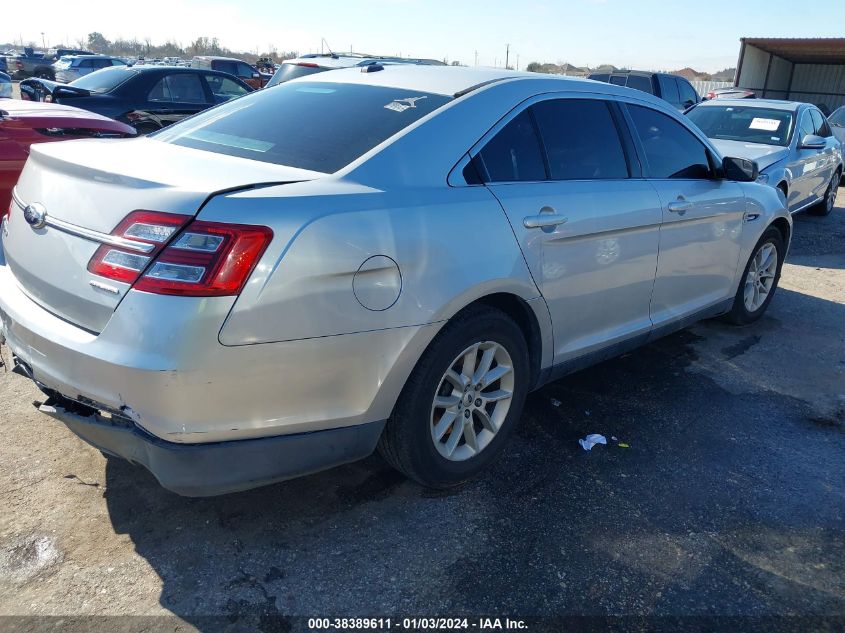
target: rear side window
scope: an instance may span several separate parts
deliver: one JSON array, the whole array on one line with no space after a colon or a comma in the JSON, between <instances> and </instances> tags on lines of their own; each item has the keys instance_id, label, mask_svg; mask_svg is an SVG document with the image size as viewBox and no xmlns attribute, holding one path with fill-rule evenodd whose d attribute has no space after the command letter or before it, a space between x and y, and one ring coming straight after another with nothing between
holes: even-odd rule
<instances>
[{"instance_id":1,"label":"rear side window","mask_svg":"<svg viewBox=\"0 0 845 633\"><path fill-rule=\"evenodd\" d=\"M599 100L565 99L554 99L540 102L531 107L547 154L551 180L598 179L618 179L630 176L618 132L607 103Z\"/></svg>"},{"instance_id":2,"label":"rear side window","mask_svg":"<svg viewBox=\"0 0 845 633\"><path fill-rule=\"evenodd\" d=\"M148 97L149 101L160 102L199 103L208 103L199 75L194 73L179 73L165 76L156 83L151 90Z\"/></svg>"},{"instance_id":3,"label":"rear side window","mask_svg":"<svg viewBox=\"0 0 845 633\"><path fill-rule=\"evenodd\" d=\"M651 78L647 76L637 75L629 75L627 83L627 87L635 89L652 94L654 93Z\"/></svg>"},{"instance_id":4,"label":"rear side window","mask_svg":"<svg viewBox=\"0 0 845 633\"><path fill-rule=\"evenodd\" d=\"M587 77L592 80L601 81L607 83L609 80L609 74L594 74Z\"/></svg>"},{"instance_id":5,"label":"rear side window","mask_svg":"<svg viewBox=\"0 0 845 633\"><path fill-rule=\"evenodd\" d=\"M237 76L238 64L234 62L226 60L214 60L211 67L215 70Z\"/></svg>"},{"instance_id":6,"label":"rear side window","mask_svg":"<svg viewBox=\"0 0 845 633\"><path fill-rule=\"evenodd\" d=\"M610 83L616 85L621 86L625 86L626 84L627 77L623 75L614 75L610 77Z\"/></svg>"},{"instance_id":7,"label":"rear side window","mask_svg":"<svg viewBox=\"0 0 845 633\"><path fill-rule=\"evenodd\" d=\"M708 179L712 176L706 149L696 136L680 123L669 116L652 109L639 106L627 105L645 152L651 178L664 179Z\"/></svg>"},{"instance_id":8,"label":"rear side window","mask_svg":"<svg viewBox=\"0 0 845 633\"><path fill-rule=\"evenodd\" d=\"M681 102L677 83L674 78L666 75L659 75L658 79L662 98L668 102L679 107Z\"/></svg>"},{"instance_id":9,"label":"rear side window","mask_svg":"<svg viewBox=\"0 0 845 633\"><path fill-rule=\"evenodd\" d=\"M327 173L332 173L354 161L368 151L451 100L448 96L394 88L365 85L310 82L288 82L270 90L256 91L169 127L151 137L161 141L212 152Z\"/></svg>"},{"instance_id":10,"label":"rear side window","mask_svg":"<svg viewBox=\"0 0 845 633\"><path fill-rule=\"evenodd\" d=\"M514 118L488 142L479 154L487 182L541 181L547 178L540 144L535 128L527 109Z\"/></svg>"}]
</instances>

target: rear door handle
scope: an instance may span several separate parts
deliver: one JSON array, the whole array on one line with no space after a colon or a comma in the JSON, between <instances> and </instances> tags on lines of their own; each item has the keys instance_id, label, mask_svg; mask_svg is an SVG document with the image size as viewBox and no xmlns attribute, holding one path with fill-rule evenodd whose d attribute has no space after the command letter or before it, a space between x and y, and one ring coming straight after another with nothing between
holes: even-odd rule
<instances>
[{"instance_id":1,"label":"rear door handle","mask_svg":"<svg viewBox=\"0 0 845 633\"><path fill-rule=\"evenodd\" d=\"M682 215L692 208L692 203L688 201L684 200L671 201L667 206L668 211Z\"/></svg>"}]
</instances>

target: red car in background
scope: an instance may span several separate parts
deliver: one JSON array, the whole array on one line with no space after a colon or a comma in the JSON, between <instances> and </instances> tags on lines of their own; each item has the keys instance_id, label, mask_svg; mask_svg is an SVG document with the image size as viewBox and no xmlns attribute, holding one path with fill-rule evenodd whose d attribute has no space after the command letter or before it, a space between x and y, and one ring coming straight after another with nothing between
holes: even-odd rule
<instances>
[{"instance_id":1,"label":"red car in background","mask_svg":"<svg viewBox=\"0 0 845 633\"><path fill-rule=\"evenodd\" d=\"M119 138L136 136L136 131L128 125L82 109L58 104L6 99L0 101L0 218L5 213L11 203L11 192L29 155L29 145L36 143L85 138Z\"/></svg>"}]
</instances>

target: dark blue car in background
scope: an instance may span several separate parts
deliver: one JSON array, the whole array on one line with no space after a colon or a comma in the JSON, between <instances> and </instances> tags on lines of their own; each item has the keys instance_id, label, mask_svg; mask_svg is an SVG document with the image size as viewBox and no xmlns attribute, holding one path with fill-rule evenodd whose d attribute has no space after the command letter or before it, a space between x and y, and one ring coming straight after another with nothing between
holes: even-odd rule
<instances>
[{"instance_id":1,"label":"dark blue car in background","mask_svg":"<svg viewBox=\"0 0 845 633\"><path fill-rule=\"evenodd\" d=\"M237 77L221 72L180 67L153 66L107 67L65 85L43 79L27 79L20 83L21 98L36 101L45 101L70 105L91 111L131 125L141 134L150 133L213 106L251 92L251 88Z\"/></svg>"}]
</instances>

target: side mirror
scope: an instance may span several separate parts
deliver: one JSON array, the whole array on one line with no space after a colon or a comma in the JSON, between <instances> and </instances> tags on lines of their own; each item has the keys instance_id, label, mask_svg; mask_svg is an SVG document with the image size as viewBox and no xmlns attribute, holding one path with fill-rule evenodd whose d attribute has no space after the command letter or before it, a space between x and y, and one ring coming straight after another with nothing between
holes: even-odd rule
<instances>
[{"instance_id":1,"label":"side mirror","mask_svg":"<svg viewBox=\"0 0 845 633\"><path fill-rule=\"evenodd\" d=\"M260 73L258 72L253 72L252 75L252 79L259 79L260 77Z\"/></svg>"},{"instance_id":2,"label":"side mirror","mask_svg":"<svg viewBox=\"0 0 845 633\"><path fill-rule=\"evenodd\" d=\"M826 146L826 140L822 137L812 134L807 134L801 141L799 145L799 149L824 149Z\"/></svg>"},{"instance_id":3,"label":"side mirror","mask_svg":"<svg viewBox=\"0 0 845 633\"><path fill-rule=\"evenodd\" d=\"M757 180L759 176L759 169L757 163L751 160L739 158L725 157L723 160L722 167L724 178L734 181L743 182L753 182Z\"/></svg>"}]
</instances>

